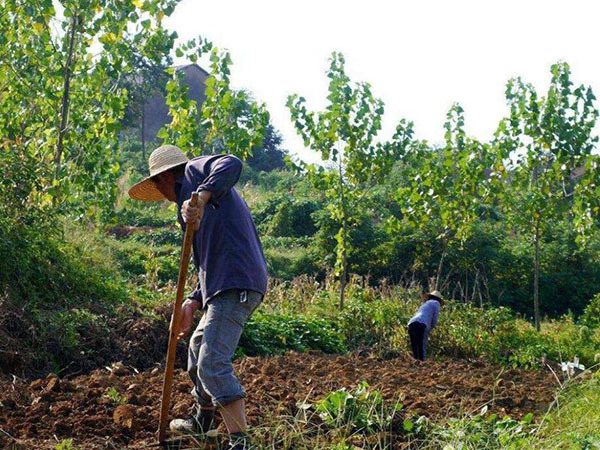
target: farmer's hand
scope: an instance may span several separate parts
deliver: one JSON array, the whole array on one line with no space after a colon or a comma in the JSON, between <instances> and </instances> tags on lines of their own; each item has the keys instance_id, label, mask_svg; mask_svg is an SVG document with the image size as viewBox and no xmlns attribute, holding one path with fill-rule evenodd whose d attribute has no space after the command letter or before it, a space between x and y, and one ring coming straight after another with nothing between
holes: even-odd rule
<instances>
[{"instance_id":1,"label":"farmer's hand","mask_svg":"<svg viewBox=\"0 0 600 450\"><path fill-rule=\"evenodd\" d=\"M200 191L199 193L197 206L193 208L190 204L190 200L186 200L183 204L181 213L185 223L192 223L193 229L197 231L200 227L201 222L204 212L204 207L209 201L212 196L212 191Z\"/></svg>"},{"instance_id":2,"label":"farmer's hand","mask_svg":"<svg viewBox=\"0 0 600 450\"><path fill-rule=\"evenodd\" d=\"M190 204L190 200L187 200L183 203L181 212L183 219L186 224L192 224L193 230L199 230L201 222L204 212L204 202L199 201L196 207L192 207Z\"/></svg>"},{"instance_id":3,"label":"farmer's hand","mask_svg":"<svg viewBox=\"0 0 600 450\"><path fill-rule=\"evenodd\" d=\"M200 307L200 302L192 299L187 299L182 305L182 313L181 317L180 328L177 334L178 339L183 339L188 334L192 327L193 323L193 318L195 311Z\"/></svg>"}]
</instances>

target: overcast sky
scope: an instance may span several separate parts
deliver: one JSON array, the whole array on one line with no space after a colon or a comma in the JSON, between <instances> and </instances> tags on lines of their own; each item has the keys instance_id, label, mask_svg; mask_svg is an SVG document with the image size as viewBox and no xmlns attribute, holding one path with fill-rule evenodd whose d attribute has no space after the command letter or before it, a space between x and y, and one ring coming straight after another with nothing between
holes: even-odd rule
<instances>
[{"instance_id":1,"label":"overcast sky","mask_svg":"<svg viewBox=\"0 0 600 450\"><path fill-rule=\"evenodd\" d=\"M327 81L325 71L332 51L341 51L345 54L347 73L353 81L366 81L372 84L374 94L385 102L386 109L381 139L388 139L400 117L415 121L417 137L439 143L443 138L443 124L446 112L453 102L460 102L465 111L467 133L483 140L489 139L505 111L504 90L507 79L519 75L536 86L539 92L547 90L550 65L562 59L570 63L574 81L592 86L600 97L600 0L543 1L533 0L472 1L430 0L397 1L314 0L292 1L278 0L221 0L215 1L183 0L166 23L185 40L201 34L220 47L229 49L233 58L232 81L235 88L249 88L258 100L266 102L275 126L284 136L286 148L304 157L308 156L292 125L285 104L288 94L295 93L305 96L311 109L322 109L326 103Z\"/></svg>"}]
</instances>

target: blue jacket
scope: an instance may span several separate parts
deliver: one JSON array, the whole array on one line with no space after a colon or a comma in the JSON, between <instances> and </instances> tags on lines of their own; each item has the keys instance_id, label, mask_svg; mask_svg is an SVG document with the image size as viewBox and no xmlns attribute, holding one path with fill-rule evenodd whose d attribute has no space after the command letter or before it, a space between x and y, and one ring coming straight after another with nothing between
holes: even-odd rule
<instances>
[{"instance_id":1,"label":"blue jacket","mask_svg":"<svg viewBox=\"0 0 600 450\"><path fill-rule=\"evenodd\" d=\"M259 237L247 205L233 187L239 179L243 165L239 159L231 155L198 156L187 163L184 176L179 178L176 183L176 188L179 222L184 230L185 226L180 212L183 202L189 199L195 190L206 190L212 192L212 197L205 209L199 230L195 232L193 244L193 260L199 272L199 284L189 297L206 304L211 298L223 291L230 289L252 290L265 295L267 283L267 272L266 263Z\"/></svg>"},{"instance_id":2,"label":"blue jacket","mask_svg":"<svg viewBox=\"0 0 600 450\"><path fill-rule=\"evenodd\" d=\"M438 319L440 304L437 300L430 299L423 303L413 317L409 320L409 325L414 322L418 322L426 325L427 331L428 332L436 326Z\"/></svg>"}]
</instances>

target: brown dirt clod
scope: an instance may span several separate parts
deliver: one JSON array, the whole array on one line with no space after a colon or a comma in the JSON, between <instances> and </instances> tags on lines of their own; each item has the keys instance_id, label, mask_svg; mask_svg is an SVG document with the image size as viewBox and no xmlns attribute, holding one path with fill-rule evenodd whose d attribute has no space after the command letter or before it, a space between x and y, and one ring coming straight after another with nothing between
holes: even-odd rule
<instances>
[{"instance_id":1,"label":"brown dirt clod","mask_svg":"<svg viewBox=\"0 0 600 450\"><path fill-rule=\"evenodd\" d=\"M113 415L113 419L114 423L120 426L135 432L139 427L139 420L137 420L137 416L136 411L134 406L126 404L127 405L120 405L115 408Z\"/></svg>"}]
</instances>

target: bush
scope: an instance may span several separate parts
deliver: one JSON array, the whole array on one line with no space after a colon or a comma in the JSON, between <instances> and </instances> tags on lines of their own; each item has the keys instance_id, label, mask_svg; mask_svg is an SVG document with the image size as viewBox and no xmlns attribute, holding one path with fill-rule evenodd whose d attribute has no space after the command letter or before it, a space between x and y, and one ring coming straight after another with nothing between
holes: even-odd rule
<instances>
[{"instance_id":1,"label":"bush","mask_svg":"<svg viewBox=\"0 0 600 450\"><path fill-rule=\"evenodd\" d=\"M265 247L264 250L269 275L284 280L290 280L301 274L315 274L318 270L314 262L314 258L312 252L308 249L300 247L286 248L281 246L279 247Z\"/></svg>"},{"instance_id":2,"label":"bush","mask_svg":"<svg viewBox=\"0 0 600 450\"><path fill-rule=\"evenodd\" d=\"M483 309L469 304L448 300L440 310L439 323L429 336L429 353L434 357L440 355L464 358L483 357L497 363L515 367L541 368L543 359L558 363L578 357L585 366L590 366L600 359L600 327L577 324L570 315L554 320L543 322L542 330L539 334L530 323L517 317L508 308L487 306ZM269 292L270 301L264 305L280 315L290 311L305 317L328 318L344 338L345 345L349 350L364 346L374 346L385 353L393 354L409 348L406 326L410 318L421 304L421 292L386 286L375 288L354 277L347 289L346 308L340 313L338 309L339 296L338 285L330 280L320 284L309 278L303 278L287 283L274 285Z\"/></svg>"},{"instance_id":3,"label":"bush","mask_svg":"<svg viewBox=\"0 0 600 450\"><path fill-rule=\"evenodd\" d=\"M75 226L69 225L63 230L58 219L53 228L44 226L43 220L29 226L26 222L15 226L1 219L3 232L0 236L0 290L3 294L0 299L0 349L7 350L18 345L23 366L32 372L42 373L48 370L58 371L67 366L77 367L98 353L111 352L107 340L106 317L115 314L116 309L128 298L126 286L115 261L94 232L85 233Z\"/></svg>"},{"instance_id":4,"label":"bush","mask_svg":"<svg viewBox=\"0 0 600 450\"><path fill-rule=\"evenodd\" d=\"M520 421L507 416L500 418L495 414L485 416L486 406L480 414L459 419L451 417L445 425L438 425L427 423L423 426L416 428L412 435L419 440L423 448L433 448L476 450L481 449L514 449L527 447L529 436L535 428L531 423L533 418L532 414L528 414Z\"/></svg>"},{"instance_id":5,"label":"bush","mask_svg":"<svg viewBox=\"0 0 600 450\"><path fill-rule=\"evenodd\" d=\"M280 198L277 207L273 216L270 221L269 232L272 236L280 236L293 237L312 236L317 230L315 222L312 218L312 213L320 209L321 205L315 200Z\"/></svg>"},{"instance_id":6,"label":"bush","mask_svg":"<svg viewBox=\"0 0 600 450\"><path fill-rule=\"evenodd\" d=\"M183 234L179 226L173 226L145 231L137 232L132 235L130 239L132 241L154 246L172 245L170 246L180 247L183 239Z\"/></svg>"},{"instance_id":7,"label":"bush","mask_svg":"<svg viewBox=\"0 0 600 450\"><path fill-rule=\"evenodd\" d=\"M311 318L294 315L280 314L266 314L258 312L251 317L246 325L236 355L261 356L282 354L289 350L303 351L310 350L318 350L328 353L345 353L347 350L344 344L344 339L335 322L331 320Z\"/></svg>"},{"instance_id":8,"label":"bush","mask_svg":"<svg viewBox=\"0 0 600 450\"><path fill-rule=\"evenodd\" d=\"M351 348L376 345L389 348L396 348L404 344L406 333L405 329L413 311L412 304L399 297L393 298L385 298L373 295L373 291L352 285L348 290L348 299L346 307L339 317L340 323L346 337L347 345Z\"/></svg>"},{"instance_id":9,"label":"bush","mask_svg":"<svg viewBox=\"0 0 600 450\"><path fill-rule=\"evenodd\" d=\"M581 319L582 323L583 323L589 326L600 326L600 294L596 294L587 306Z\"/></svg>"},{"instance_id":10,"label":"bush","mask_svg":"<svg viewBox=\"0 0 600 450\"><path fill-rule=\"evenodd\" d=\"M129 199L125 199L124 204L114 215L110 225L145 226L157 227L172 226L176 224L176 207L174 203L158 202L141 202Z\"/></svg>"}]
</instances>

